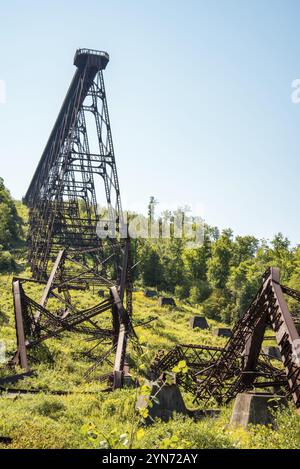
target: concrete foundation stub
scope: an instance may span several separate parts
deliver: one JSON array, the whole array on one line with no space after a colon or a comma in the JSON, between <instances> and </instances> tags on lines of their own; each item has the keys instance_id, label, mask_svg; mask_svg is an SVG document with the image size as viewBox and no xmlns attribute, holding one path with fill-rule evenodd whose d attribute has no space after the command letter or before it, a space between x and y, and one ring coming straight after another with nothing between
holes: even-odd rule
<instances>
[{"instance_id":1,"label":"concrete foundation stub","mask_svg":"<svg viewBox=\"0 0 300 469\"><path fill-rule=\"evenodd\" d=\"M153 290L144 290L144 296L149 298L153 298L157 296L157 292Z\"/></svg>"},{"instance_id":2,"label":"concrete foundation stub","mask_svg":"<svg viewBox=\"0 0 300 469\"><path fill-rule=\"evenodd\" d=\"M146 423L150 424L155 418L159 418L167 422L172 416L174 412L186 415L189 415L189 411L186 408L180 390L176 384L164 385L160 390L161 383L153 382L148 382L147 384L151 390L147 396L140 395L136 405L137 409L148 408L149 412L149 418L146 419ZM152 407L148 407L149 399L152 404Z\"/></svg>"},{"instance_id":3,"label":"concrete foundation stub","mask_svg":"<svg viewBox=\"0 0 300 469\"><path fill-rule=\"evenodd\" d=\"M190 325L193 329L198 327L198 328L202 329L206 329L209 327L207 322L206 318L202 316L197 315L191 318L190 319Z\"/></svg>"},{"instance_id":4,"label":"concrete foundation stub","mask_svg":"<svg viewBox=\"0 0 300 469\"><path fill-rule=\"evenodd\" d=\"M285 406L286 402L285 398L281 396L276 396L268 394L262 394L240 393L236 397L230 423L232 425L246 427L250 424L254 424L264 425L273 424L274 422L272 411L281 406Z\"/></svg>"},{"instance_id":5,"label":"concrete foundation stub","mask_svg":"<svg viewBox=\"0 0 300 469\"><path fill-rule=\"evenodd\" d=\"M278 347L274 346L265 346L267 347L263 347L263 353L267 355L268 357L272 359L276 359L281 361L282 359L280 351Z\"/></svg>"},{"instance_id":6,"label":"concrete foundation stub","mask_svg":"<svg viewBox=\"0 0 300 469\"><path fill-rule=\"evenodd\" d=\"M176 307L176 304L174 299L170 297L162 297L162 296L158 298L158 305L161 306L169 306Z\"/></svg>"},{"instance_id":7,"label":"concrete foundation stub","mask_svg":"<svg viewBox=\"0 0 300 469\"><path fill-rule=\"evenodd\" d=\"M227 328L217 328L213 330L213 334L216 336L231 337L232 333L231 329Z\"/></svg>"}]
</instances>

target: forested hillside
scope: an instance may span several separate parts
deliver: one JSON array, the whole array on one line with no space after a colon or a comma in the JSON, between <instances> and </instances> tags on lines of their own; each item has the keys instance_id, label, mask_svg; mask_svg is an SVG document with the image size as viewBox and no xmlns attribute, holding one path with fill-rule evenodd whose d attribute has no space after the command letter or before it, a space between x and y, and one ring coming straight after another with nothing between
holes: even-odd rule
<instances>
[{"instance_id":1,"label":"forested hillside","mask_svg":"<svg viewBox=\"0 0 300 469\"><path fill-rule=\"evenodd\" d=\"M300 285L300 247L291 247L288 239L281 233L276 234L271 242L257 239L253 236L234 236L232 229L226 229L221 232L216 228L206 226L203 245L196 248L187 248L183 239L159 240L144 240L138 243L137 250L137 257L141 262L138 269L137 280L146 285L172 292L181 299L191 303L201 305L204 313L207 317L230 323L245 311L257 289L262 275L269 266L276 266L280 268L283 283L295 288Z\"/></svg>"},{"instance_id":2,"label":"forested hillside","mask_svg":"<svg viewBox=\"0 0 300 469\"><path fill-rule=\"evenodd\" d=\"M95 379L87 383L84 373L91 363L83 354L92 347L82 336L66 332L62 338L48 340L41 349L37 349L31 359L34 375L9 386L15 388L15 393L0 393L0 435L11 439L10 443L0 443L0 448L151 448L167 449L190 448L298 448L300 440L299 418L292 405L276 413L276 427L252 426L247 431L241 428L233 428L229 425L233 402L219 409L221 414L215 418L207 417L196 421L189 417L177 415L167 422L157 421L148 427L143 424L143 416L136 411L135 404L138 396L143 393L145 373L158 350L171 348L179 342L224 347L226 339L212 335L212 329L223 325L209 319L209 330L190 329L189 320L199 310L177 300L177 308L159 307L155 298L144 298L143 291L134 292L134 313L136 329L143 352L140 356L129 347L131 375L139 380L141 387L120 389L109 393L103 392L103 386ZM11 352L15 349L14 334L14 322L11 289L11 276L0 274L0 289L6 293L0 300L0 311L5 313L4 322L0 327L0 337L4 336ZM196 408L192 396L182 391L186 406L190 409ZM18 388L32 390L43 390L34 394L18 394ZM150 317L158 318L146 326L136 326ZM216 402L205 403L205 408L217 409ZM92 292L86 292L83 299L89 304ZM8 375L12 372L4 369L0 376ZM33 285L30 294L36 293ZM263 345L273 345L269 340ZM63 394L52 394L61 390Z\"/></svg>"},{"instance_id":3,"label":"forested hillside","mask_svg":"<svg viewBox=\"0 0 300 469\"><path fill-rule=\"evenodd\" d=\"M137 264L134 271L135 281L138 286L146 286L174 294L181 300L194 305L201 305L204 314L209 318L230 323L245 311L257 289L262 275L269 266L275 266L281 269L282 283L298 289L300 282L300 246L292 247L287 237L280 233L276 234L272 240L258 239L250 234L246 236L235 235L230 228L221 231L216 227L212 227L205 224L203 243L197 247L190 248L187 241L179 238L161 239L139 239L132 242L133 259ZM20 202L14 202L0 178L0 272L12 272L18 268L18 262L23 263L26 256L26 247L24 243L27 219L27 208ZM168 217L170 221L173 215L170 211Z\"/></svg>"}]
</instances>

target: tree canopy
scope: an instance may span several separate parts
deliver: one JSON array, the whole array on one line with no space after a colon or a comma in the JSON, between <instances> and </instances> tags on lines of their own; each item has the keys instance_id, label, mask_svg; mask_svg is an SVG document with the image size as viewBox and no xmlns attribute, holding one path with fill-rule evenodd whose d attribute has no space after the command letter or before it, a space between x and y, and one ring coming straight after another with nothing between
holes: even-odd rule
<instances>
[{"instance_id":1,"label":"tree canopy","mask_svg":"<svg viewBox=\"0 0 300 469\"><path fill-rule=\"evenodd\" d=\"M10 270L14 268L14 259L12 251L16 246L19 241L22 234L22 219L19 217L16 206L8 190L5 186L2 178L0 178L0 270Z\"/></svg>"}]
</instances>

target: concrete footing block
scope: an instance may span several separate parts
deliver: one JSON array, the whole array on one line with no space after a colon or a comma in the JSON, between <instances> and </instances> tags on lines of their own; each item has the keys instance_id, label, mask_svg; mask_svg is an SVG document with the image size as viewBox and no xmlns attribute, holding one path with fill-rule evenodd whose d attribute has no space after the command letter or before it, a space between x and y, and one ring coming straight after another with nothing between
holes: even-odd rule
<instances>
[{"instance_id":1,"label":"concrete footing block","mask_svg":"<svg viewBox=\"0 0 300 469\"><path fill-rule=\"evenodd\" d=\"M278 347L274 346L265 346L267 347L263 347L263 353L267 355L268 357L272 359L276 359L281 361L282 359L280 351Z\"/></svg>"},{"instance_id":2,"label":"concrete footing block","mask_svg":"<svg viewBox=\"0 0 300 469\"><path fill-rule=\"evenodd\" d=\"M236 397L230 423L232 425L246 427L250 424L258 424L262 425L273 424L273 418L272 411L280 406L286 406L286 401L284 397L265 394L240 393Z\"/></svg>"},{"instance_id":3,"label":"concrete footing block","mask_svg":"<svg viewBox=\"0 0 300 469\"><path fill-rule=\"evenodd\" d=\"M190 415L190 413L185 405L180 390L176 384L167 385L166 383L160 390L161 382L148 382L147 384L151 390L147 396L139 396L136 406L139 409L144 408L148 408L149 412L149 418L146 419L146 423L151 423L156 418L162 419L164 421L168 421L172 417L174 412L179 414ZM151 401L153 407L148 407L149 400Z\"/></svg>"},{"instance_id":4,"label":"concrete footing block","mask_svg":"<svg viewBox=\"0 0 300 469\"><path fill-rule=\"evenodd\" d=\"M206 318L203 316L197 315L191 318L190 319L190 325L192 329L199 327L197 328L204 329L208 329L208 326L209 328Z\"/></svg>"},{"instance_id":5,"label":"concrete footing block","mask_svg":"<svg viewBox=\"0 0 300 469\"><path fill-rule=\"evenodd\" d=\"M227 328L216 328L213 330L213 334L216 336L231 337L232 333L231 329Z\"/></svg>"}]
</instances>

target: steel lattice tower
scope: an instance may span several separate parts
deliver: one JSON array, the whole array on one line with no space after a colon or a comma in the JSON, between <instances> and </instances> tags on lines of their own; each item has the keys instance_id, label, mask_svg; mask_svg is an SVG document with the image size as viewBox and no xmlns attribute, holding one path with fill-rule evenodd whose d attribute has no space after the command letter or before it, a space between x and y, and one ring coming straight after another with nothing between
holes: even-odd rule
<instances>
[{"instance_id":1,"label":"steel lattice tower","mask_svg":"<svg viewBox=\"0 0 300 469\"><path fill-rule=\"evenodd\" d=\"M108 53L86 49L77 49L73 63L77 68L60 111L24 200L29 209L28 255L33 279L15 278L13 282L14 307L18 348L12 360L13 364L20 364L25 370L29 369L27 350L32 349L42 342L52 337L56 337L66 331L83 334L97 343L91 350L110 341L110 348L101 353L87 373L89 375L104 362L111 364L109 356L115 354L113 370L101 379L108 379L112 388L122 387L124 375L129 372L125 361L128 337L137 338L131 322L132 300L130 242L126 235L122 212L120 192L107 103L103 75L109 59ZM71 294L72 290L88 289L92 285L103 285L107 289L97 291L102 300L91 307L79 310ZM44 285L43 295L39 302L28 296L23 286L27 282L36 282ZM52 294L64 307L54 311L48 309L47 303ZM100 326L100 319L105 311L111 311L111 328ZM98 206L98 201L103 209L101 215Z\"/></svg>"},{"instance_id":2,"label":"steel lattice tower","mask_svg":"<svg viewBox=\"0 0 300 469\"><path fill-rule=\"evenodd\" d=\"M111 249L107 250L97 235L96 228L100 218L98 211L96 185L100 186L99 175L102 179L103 197L99 202L103 205L105 201L107 222L111 223L115 216L120 221L122 216L120 192L107 103L103 76L103 72L109 60L108 53L84 49L78 49L75 55L74 64L77 68L57 119L25 197L25 202L30 208L30 226L28 239L30 260L33 276L40 279L49 277L51 263L61 248L68 248L69 254L92 270L92 275L88 275L89 279L103 270L102 260L111 254ZM73 273L69 272L71 278Z\"/></svg>"}]
</instances>

